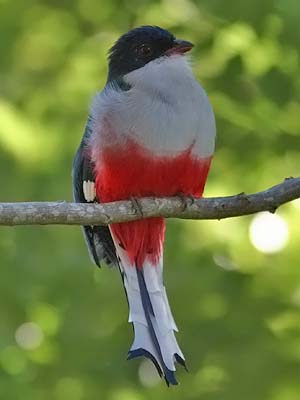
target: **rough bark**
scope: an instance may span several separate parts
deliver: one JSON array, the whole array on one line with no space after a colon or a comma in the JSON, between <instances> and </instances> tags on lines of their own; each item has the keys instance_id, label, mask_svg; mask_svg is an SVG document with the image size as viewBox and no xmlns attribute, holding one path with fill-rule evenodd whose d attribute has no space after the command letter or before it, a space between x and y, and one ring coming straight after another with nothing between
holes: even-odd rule
<instances>
[{"instance_id":1,"label":"rough bark","mask_svg":"<svg viewBox=\"0 0 300 400\"><path fill-rule=\"evenodd\" d=\"M121 201L103 204L89 204L61 202L0 203L0 225L12 226L17 225L46 225L50 224L73 225L107 225L112 223L130 221L157 216L187 219L220 219L252 214L261 211L275 212L279 206L300 197L300 177L296 178L288 178L283 182L264 191L249 195L242 193L233 196L195 199L174 197L170 198L145 198L134 201Z\"/></svg>"}]
</instances>

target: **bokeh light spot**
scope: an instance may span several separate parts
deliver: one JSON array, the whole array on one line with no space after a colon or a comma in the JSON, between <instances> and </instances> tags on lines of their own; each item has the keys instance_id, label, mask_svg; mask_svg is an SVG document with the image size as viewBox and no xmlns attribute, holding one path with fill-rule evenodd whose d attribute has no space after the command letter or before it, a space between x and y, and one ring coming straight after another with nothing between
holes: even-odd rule
<instances>
[{"instance_id":1,"label":"bokeh light spot","mask_svg":"<svg viewBox=\"0 0 300 400\"><path fill-rule=\"evenodd\" d=\"M65 378L60 379L56 385L55 390L56 394L56 398L60 400L70 399L75 400L80 400L83 398L84 394L84 389L82 383L78 380L74 378L69 377L65 377Z\"/></svg>"},{"instance_id":2,"label":"bokeh light spot","mask_svg":"<svg viewBox=\"0 0 300 400\"><path fill-rule=\"evenodd\" d=\"M32 320L38 325L42 328L46 335L52 336L56 334L60 326L60 322L61 322L59 313L55 307L49 304L43 303L39 303L33 307L29 313L31 321Z\"/></svg>"},{"instance_id":3,"label":"bokeh light spot","mask_svg":"<svg viewBox=\"0 0 300 400\"><path fill-rule=\"evenodd\" d=\"M111 398L113 400L140 400L144 399L137 390L134 390L130 388L124 388L120 389L117 389L113 394Z\"/></svg>"},{"instance_id":4,"label":"bokeh light spot","mask_svg":"<svg viewBox=\"0 0 300 400\"><path fill-rule=\"evenodd\" d=\"M298 311L286 311L276 315L268 320L267 324L270 329L275 336L282 337L292 336L295 333L298 337L300 333L300 315Z\"/></svg>"},{"instance_id":5,"label":"bokeh light spot","mask_svg":"<svg viewBox=\"0 0 300 400\"><path fill-rule=\"evenodd\" d=\"M38 348L31 351L28 355L31 360L35 363L44 365L48 364L52 364L56 362L59 357L59 349L56 343L51 342L47 341L44 341Z\"/></svg>"},{"instance_id":6,"label":"bokeh light spot","mask_svg":"<svg viewBox=\"0 0 300 400\"><path fill-rule=\"evenodd\" d=\"M221 367L217 365L206 365L200 369L195 377L197 386L200 392L214 392L220 389L228 380L228 376L225 370Z\"/></svg>"},{"instance_id":7,"label":"bokeh light spot","mask_svg":"<svg viewBox=\"0 0 300 400\"><path fill-rule=\"evenodd\" d=\"M263 253L273 253L280 252L286 245L288 240L289 234L287 223L285 221L281 216L268 213L269 212L263 212L256 215L253 219L250 225L249 232L250 240L254 247L259 251Z\"/></svg>"},{"instance_id":8,"label":"bokeh light spot","mask_svg":"<svg viewBox=\"0 0 300 400\"><path fill-rule=\"evenodd\" d=\"M42 331L40 327L36 324L32 322L26 322L19 326L17 330L16 329L15 337L17 344L22 348L26 350L33 350L39 347L42 342L44 338L43 332Z\"/></svg>"},{"instance_id":9,"label":"bokeh light spot","mask_svg":"<svg viewBox=\"0 0 300 400\"><path fill-rule=\"evenodd\" d=\"M22 351L15 346L8 346L1 352L0 357L0 362L2 367L5 371L11 375L17 375L23 372L26 366L26 359Z\"/></svg>"},{"instance_id":10,"label":"bokeh light spot","mask_svg":"<svg viewBox=\"0 0 300 400\"><path fill-rule=\"evenodd\" d=\"M138 372L139 378L142 384L147 387L152 387L158 384L161 380L153 363L149 360L146 359L141 362Z\"/></svg>"},{"instance_id":11,"label":"bokeh light spot","mask_svg":"<svg viewBox=\"0 0 300 400\"><path fill-rule=\"evenodd\" d=\"M225 270L229 271L236 270L237 268L237 267L233 261L228 257L224 255L219 253L215 253L213 256L213 260L215 263L217 265Z\"/></svg>"}]
</instances>

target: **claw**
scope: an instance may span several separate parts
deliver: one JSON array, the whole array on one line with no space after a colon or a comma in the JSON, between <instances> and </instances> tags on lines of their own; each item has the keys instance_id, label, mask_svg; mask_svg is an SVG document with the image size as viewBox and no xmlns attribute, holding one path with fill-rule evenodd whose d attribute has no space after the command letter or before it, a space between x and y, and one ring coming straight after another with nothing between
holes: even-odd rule
<instances>
[{"instance_id":1,"label":"claw","mask_svg":"<svg viewBox=\"0 0 300 400\"><path fill-rule=\"evenodd\" d=\"M140 217L143 218L143 213L141 205L138 199L133 197L130 197L130 199L131 201L136 214Z\"/></svg>"},{"instance_id":2,"label":"claw","mask_svg":"<svg viewBox=\"0 0 300 400\"><path fill-rule=\"evenodd\" d=\"M186 210L188 206L193 205L195 200L193 196L191 195L185 195L185 194L181 192L182 193L178 193L177 195L180 199L182 203L182 211L184 211Z\"/></svg>"}]
</instances>

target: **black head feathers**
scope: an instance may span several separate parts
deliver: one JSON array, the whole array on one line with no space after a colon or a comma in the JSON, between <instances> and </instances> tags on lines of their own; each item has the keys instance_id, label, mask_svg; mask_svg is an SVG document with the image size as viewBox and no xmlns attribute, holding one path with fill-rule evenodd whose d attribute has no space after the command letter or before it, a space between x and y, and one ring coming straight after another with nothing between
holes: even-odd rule
<instances>
[{"instance_id":1,"label":"black head feathers","mask_svg":"<svg viewBox=\"0 0 300 400\"><path fill-rule=\"evenodd\" d=\"M134 70L142 67L149 62L162 56L176 44L176 38L168 31L156 26L143 26L136 28L121 36L109 51L109 80L117 79Z\"/></svg>"}]
</instances>

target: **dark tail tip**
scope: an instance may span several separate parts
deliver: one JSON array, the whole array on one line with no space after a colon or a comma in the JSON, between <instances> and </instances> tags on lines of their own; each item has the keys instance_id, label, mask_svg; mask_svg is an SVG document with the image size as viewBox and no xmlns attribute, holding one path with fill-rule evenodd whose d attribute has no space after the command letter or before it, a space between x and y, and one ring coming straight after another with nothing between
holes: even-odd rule
<instances>
[{"instance_id":1,"label":"dark tail tip","mask_svg":"<svg viewBox=\"0 0 300 400\"><path fill-rule=\"evenodd\" d=\"M164 377L166 383L168 387L171 385L178 385L178 383L175 376L175 372L170 370L166 367L164 367L164 371L163 372L161 368L154 356L150 353L144 349L140 348L138 349L129 351L128 353L127 360L133 359L134 358L143 356L151 360L156 368L158 373L161 378Z\"/></svg>"},{"instance_id":2,"label":"dark tail tip","mask_svg":"<svg viewBox=\"0 0 300 400\"><path fill-rule=\"evenodd\" d=\"M176 353L175 355L174 353L175 359L180 365L184 367L187 372L189 372L188 368L187 367L184 359L182 358Z\"/></svg>"},{"instance_id":3,"label":"dark tail tip","mask_svg":"<svg viewBox=\"0 0 300 400\"><path fill-rule=\"evenodd\" d=\"M163 374L163 373L158 363L153 355L149 352L144 349L140 348L138 349L129 351L128 353L127 360L133 359L134 358L143 356L151 360L156 368L158 373L162 378Z\"/></svg>"},{"instance_id":4,"label":"dark tail tip","mask_svg":"<svg viewBox=\"0 0 300 400\"><path fill-rule=\"evenodd\" d=\"M178 383L175 376L175 372L170 370L166 368L165 369L165 376L164 376L166 383L169 388L170 384L172 385L178 385Z\"/></svg>"}]
</instances>

